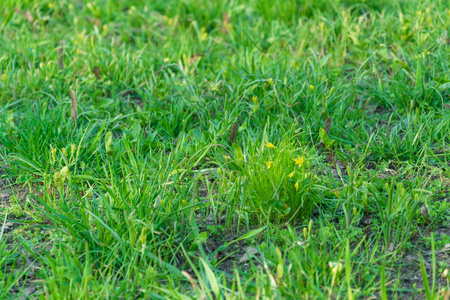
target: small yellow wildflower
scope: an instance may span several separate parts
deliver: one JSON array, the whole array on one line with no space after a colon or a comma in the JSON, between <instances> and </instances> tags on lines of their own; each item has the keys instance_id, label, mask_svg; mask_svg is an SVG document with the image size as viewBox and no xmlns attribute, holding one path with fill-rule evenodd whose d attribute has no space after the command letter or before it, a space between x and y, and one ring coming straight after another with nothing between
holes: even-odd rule
<instances>
[{"instance_id":1,"label":"small yellow wildflower","mask_svg":"<svg viewBox=\"0 0 450 300\"><path fill-rule=\"evenodd\" d=\"M299 185L297 181L294 186L296 190L297 192L299 188Z\"/></svg>"},{"instance_id":2,"label":"small yellow wildflower","mask_svg":"<svg viewBox=\"0 0 450 300\"><path fill-rule=\"evenodd\" d=\"M265 162L266 165L268 169L272 166L273 162L271 161L267 161L269 162Z\"/></svg>"},{"instance_id":3,"label":"small yellow wildflower","mask_svg":"<svg viewBox=\"0 0 450 300\"><path fill-rule=\"evenodd\" d=\"M265 146L269 148L274 149L276 148L272 143L268 142L267 142Z\"/></svg>"},{"instance_id":4,"label":"small yellow wildflower","mask_svg":"<svg viewBox=\"0 0 450 300\"><path fill-rule=\"evenodd\" d=\"M312 85L310 85L309 88L313 93L315 89L316 88Z\"/></svg>"},{"instance_id":5,"label":"small yellow wildflower","mask_svg":"<svg viewBox=\"0 0 450 300\"><path fill-rule=\"evenodd\" d=\"M297 159L293 159L298 166L301 167L304 161L304 158L299 156L298 157Z\"/></svg>"},{"instance_id":6,"label":"small yellow wildflower","mask_svg":"<svg viewBox=\"0 0 450 300\"><path fill-rule=\"evenodd\" d=\"M291 178L294 176L294 172L293 172L289 174L288 177Z\"/></svg>"},{"instance_id":7,"label":"small yellow wildflower","mask_svg":"<svg viewBox=\"0 0 450 300\"><path fill-rule=\"evenodd\" d=\"M335 191L334 194L337 196L335 197L339 197L339 191Z\"/></svg>"}]
</instances>

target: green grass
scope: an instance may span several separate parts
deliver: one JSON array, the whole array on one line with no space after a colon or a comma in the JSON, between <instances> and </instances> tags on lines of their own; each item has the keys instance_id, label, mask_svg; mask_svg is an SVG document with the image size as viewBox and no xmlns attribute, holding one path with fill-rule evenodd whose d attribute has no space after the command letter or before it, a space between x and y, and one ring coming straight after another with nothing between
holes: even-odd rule
<instances>
[{"instance_id":1,"label":"green grass","mask_svg":"<svg viewBox=\"0 0 450 300\"><path fill-rule=\"evenodd\" d=\"M374 0L202 1L198 0L132 1L1 1L0 10L0 298L77 299L245 299L355 299L364 298L401 299L416 297L433 299L446 296L450 261L438 253L449 243L450 129L450 5L449 1L399 0Z\"/></svg>"}]
</instances>

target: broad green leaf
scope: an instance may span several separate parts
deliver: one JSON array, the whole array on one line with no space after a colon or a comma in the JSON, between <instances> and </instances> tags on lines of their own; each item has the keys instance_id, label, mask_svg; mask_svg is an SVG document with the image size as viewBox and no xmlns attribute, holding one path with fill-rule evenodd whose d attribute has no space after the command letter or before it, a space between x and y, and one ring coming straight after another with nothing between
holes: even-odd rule
<instances>
[{"instance_id":1,"label":"broad green leaf","mask_svg":"<svg viewBox=\"0 0 450 300\"><path fill-rule=\"evenodd\" d=\"M141 131L141 127L140 123L136 120L134 123L133 127L131 131L134 138L137 139L139 136Z\"/></svg>"},{"instance_id":2,"label":"broad green leaf","mask_svg":"<svg viewBox=\"0 0 450 300\"><path fill-rule=\"evenodd\" d=\"M196 251L198 249L198 245L201 244L202 244L206 241L208 236L207 232L201 232L201 233L197 235L190 247L189 251Z\"/></svg>"},{"instance_id":3,"label":"broad green leaf","mask_svg":"<svg viewBox=\"0 0 450 300\"><path fill-rule=\"evenodd\" d=\"M205 269L206 274L209 282L210 284L211 289L216 296L218 298L219 298L220 292L216 277L214 273L208 265L203 259L200 259Z\"/></svg>"},{"instance_id":4,"label":"broad green leaf","mask_svg":"<svg viewBox=\"0 0 450 300\"><path fill-rule=\"evenodd\" d=\"M331 149L335 141L336 140L330 140L327 133L324 129L321 128L319 131L319 135L322 141L327 149Z\"/></svg>"},{"instance_id":5,"label":"broad green leaf","mask_svg":"<svg viewBox=\"0 0 450 300\"><path fill-rule=\"evenodd\" d=\"M69 173L69 170L67 166L63 167L60 171L60 173L62 177L63 182L63 184L65 180Z\"/></svg>"},{"instance_id":6,"label":"broad green leaf","mask_svg":"<svg viewBox=\"0 0 450 300\"><path fill-rule=\"evenodd\" d=\"M235 161L234 162L239 166L243 166L244 162L244 158L243 153L241 147L237 144L234 143L232 146L234 151L234 157Z\"/></svg>"},{"instance_id":7,"label":"broad green leaf","mask_svg":"<svg viewBox=\"0 0 450 300\"><path fill-rule=\"evenodd\" d=\"M107 154L111 155L113 154L112 143L112 139L113 135L111 131L108 131L105 135L105 149L107 153Z\"/></svg>"},{"instance_id":8,"label":"broad green leaf","mask_svg":"<svg viewBox=\"0 0 450 300\"><path fill-rule=\"evenodd\" d=\"M258 234L267 228L266 227L266 226L259 228L248 232L242 236L231 242L227 244L230 245L234 243L239 241L248 239Z\"/></svg>"},{"instance_id":9,"label":"broad green leaf","mask_svg":"<svg viewBox=\"0 0 450 300\"><path fill-rule=\"evenodd\" d=\"M187 171L186 169L178 169L174 170L169 174L174 175L183 173Z\"/></svg>"},{"instance_id":10,"label":"broad green leaf","mask_svg":"<svg viewBox=\"0 0 450 300\"><path fill-rule=\"evenodd\" d=\"M324 144L327 146L330 143L328 135L326 131L322 128L319 131L319 136Z\"/></svg>"}]
</instances>

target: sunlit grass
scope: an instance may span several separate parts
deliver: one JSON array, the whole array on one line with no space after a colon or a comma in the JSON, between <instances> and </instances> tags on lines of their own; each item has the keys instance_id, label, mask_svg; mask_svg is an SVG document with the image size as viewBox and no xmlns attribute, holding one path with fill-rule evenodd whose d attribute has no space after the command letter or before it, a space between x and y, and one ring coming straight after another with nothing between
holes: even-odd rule
<instances>
[{"instance_id":1,"label":"sunlit grass","mask_svg":"<svg viewBox=\"0 0 450 300\"><path fill-rule=\"evenodd\" d=\"M0 298L35 297L45 299L125 298L180 299L370 298L445 297L450 262L435 253L450 243L447 232L450 205L447 201L449 182L450 107L449 46L450 3L443 1L395 0L343 1L198 1L21 1L3 0L0 9Z\"/></svg>"}]
</instances>

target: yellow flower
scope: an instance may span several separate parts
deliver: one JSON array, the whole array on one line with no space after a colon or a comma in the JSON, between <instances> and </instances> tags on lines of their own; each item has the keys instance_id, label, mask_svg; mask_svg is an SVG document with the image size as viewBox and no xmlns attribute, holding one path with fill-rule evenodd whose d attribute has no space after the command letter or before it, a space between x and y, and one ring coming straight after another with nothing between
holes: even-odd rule
<instances>
[{"instance_id":1,"label":"yellow flower","mask_svg":"<svg viewBox=\"0 0 450 300\"><path fill-rule=\"evenodd\" d=\"M304 161L304 158L299 156L298 157L297 159L293 159L298 166L301 167Z\"/></svg>"},{"instance_id":2,"label":"yellow flower","mask_svg":"<svg viewBox=\"0 0 450 300\"><path fill-rule=\"evenodd\" d=\"M299 188L299 185L297 181L294 186L296 190L297 192Z\"/></svg>"},{"instance_id":3,"label":"yellow flower","mask_svg":"<svg viewBox=\"0 0 450 300\"><path fill-rule=\"evenodd\" d=\"M265 146L269 148L275 149L276 148L272 143L268 142L267 142Z\"/></svg>"},{"instance_id":4,"label":"yellow flower","mask_svg":"<svg viewBox=\"0 0 450 300\"><path fill-rule=\"evenodd\" d=\"M310 85L309 88L313 93L315 89L313 85Z\"/></svg>"},{"instance_id":5,"label":"yellow flower","mask_svg":"<svg viewBox=\"0 0 450 300\"><path fill-rule=\"evenodd\" d=\"M265 162L266 165L268 169L272 166L273 162L271 161L267 161L269 162Z\"/></svg>"},{"instance_id":6,"label":"yellow flower","mask_svg":"<svg viewBox=\"0 0 450 300\"><path fill-rule=\"evenodd\" d=\"M294 172L293 172L289 174L288 177L291 178L294 176Z\"/></svg>"},{"instance_id":7,"label":"yellow flower","mask_svg":"<svg viewBox=\"0 0 450 300\"><path fill-rule=\"evenodd\" d=\"M339 197L339 191L335 191L334 194L337 196L335 197Z\"/></svg>"}]
</instances>

